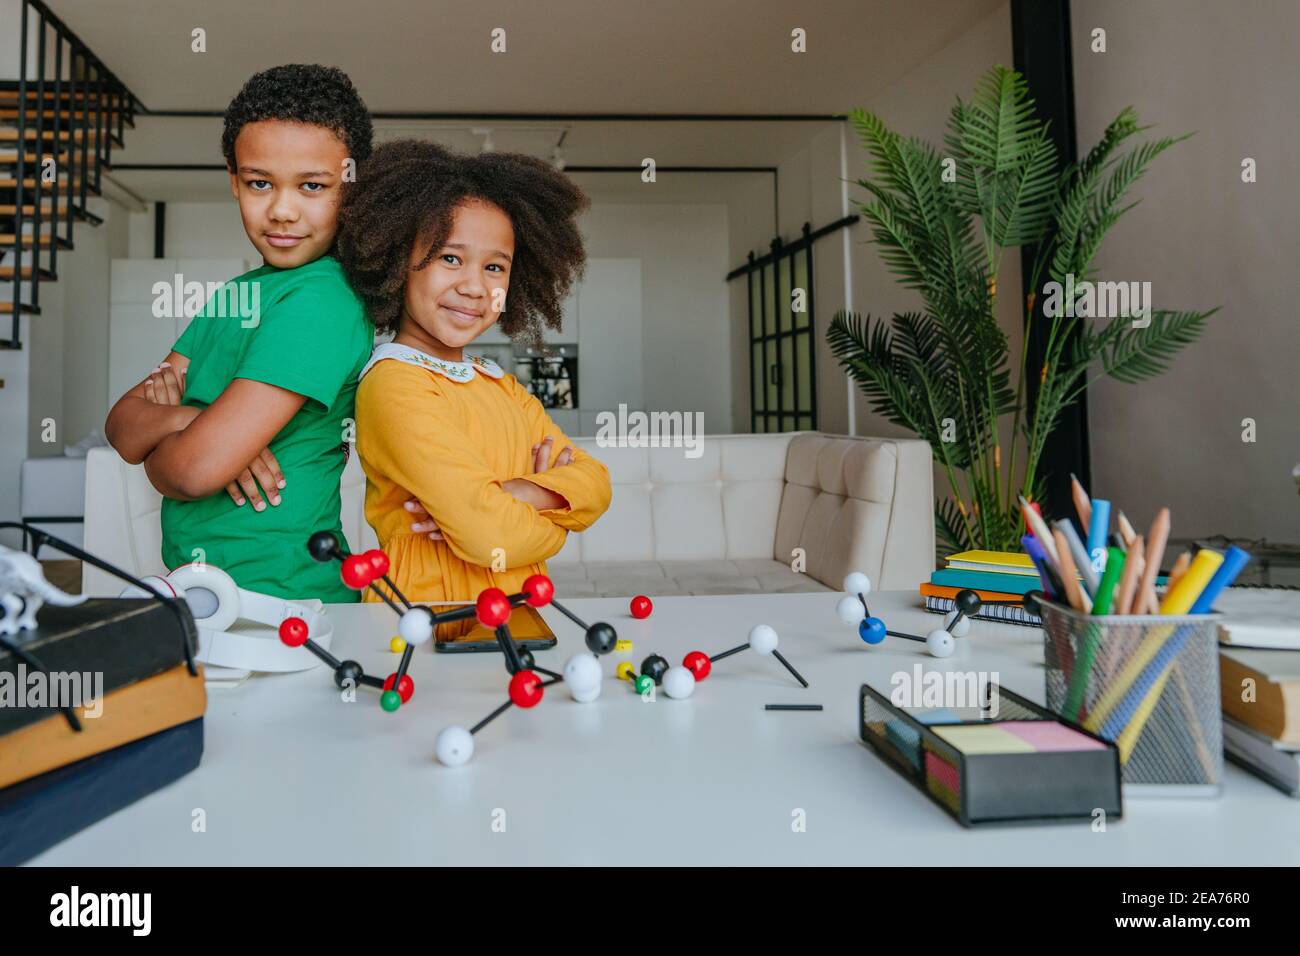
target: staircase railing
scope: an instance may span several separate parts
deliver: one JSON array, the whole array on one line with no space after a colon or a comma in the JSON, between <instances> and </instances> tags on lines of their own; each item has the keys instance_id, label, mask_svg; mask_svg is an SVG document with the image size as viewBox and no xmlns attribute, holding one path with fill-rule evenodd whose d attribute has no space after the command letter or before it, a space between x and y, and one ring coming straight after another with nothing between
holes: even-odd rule
<instances>
[{"instance_id":1,"label":"staircase railing","mask_svg":"<svg viewBox=\"0 0 1300 956\"><path fill-rule=\"evenodd\" d=\"M12 324L9 339L0 341L0 348L20 348L21 314L40 315L40 282L56 279L58 250L72 248L74 220L97 224L101 221L88 210L88 197L100 194L102 170L111 167L111 147L124 145L124 126L133 126L140 101L42 0L21 0L19 75L16 81L0 81L0 141L15 143L13 157L4 152L0 180L0 282L12 282L12 302L0 302L0 313L11 312ZM29 77L29 46L35 46L35 77ZM28 35L33 16L37 26L33 44Z\"/></svg>"}]
</instances>

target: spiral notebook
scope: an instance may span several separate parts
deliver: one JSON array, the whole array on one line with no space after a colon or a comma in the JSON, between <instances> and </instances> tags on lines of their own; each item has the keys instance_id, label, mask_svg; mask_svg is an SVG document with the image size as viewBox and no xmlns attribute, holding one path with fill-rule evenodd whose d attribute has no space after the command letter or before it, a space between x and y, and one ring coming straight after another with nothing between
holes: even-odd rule
<instances>
[{"instance_id":1,"label":"spiral notebook","mask_svg":"<svg viewBox=\"0 0 1300 956\"><path fill-rule=\"evenodd\" d=\"M1021 605L999 605L985 604L973 617L977 619L1035 627L1041 627L1041 618L1027 611ZM948 614L956 609L953 599L930 595L925 597L925 609L930 612Z\"/></svg>"}]
</instances>

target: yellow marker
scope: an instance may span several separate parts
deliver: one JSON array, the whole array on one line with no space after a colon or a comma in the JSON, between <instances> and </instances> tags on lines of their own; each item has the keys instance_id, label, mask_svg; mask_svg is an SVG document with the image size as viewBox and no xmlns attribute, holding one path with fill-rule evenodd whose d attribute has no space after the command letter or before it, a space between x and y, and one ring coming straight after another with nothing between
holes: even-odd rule
<instances>
[{"instance_id":1,"label":"yellow marker","mask_svg":"<svg viewBox=\"0 0 1300 956\"><path fill-rule=\"evenodd\" d=\"M619 680L634 680L636 676L636 672L634 667L631 662L625 661L619 664L616 668L616 674Z\"/></svg>"},{"instance_id":2,"label":"yellow marker","mask_svg":"<svg viewBox=\"0 0 1300 956\"><path fill-rule=\"evenodd\" d=\"M616 642L616 652L631 652L633 649L633 640L620 638Z\"/></svg>"},{"instance_id":3,"label":"yellow marker","mask_svg":"<svg viewBox=\"0 0 1300 956\"><path fill-rule=\"evenodd\" d=\"M399 636L394 636L390 642L390 650L394 653L400 653L404 651L406 647L406 642Z\"/></svg>"},{"instance_id":4,"label":"yellow marker","mask_svg":"<svg viewBox=\"0 0 1300 956\"><path fill-rule=\"evenodd\" d=\"M1107 687L1089 713L1082 725L1092 733L1098 733L1110 712L1123 698L1175 629L1172 624L1151 630L1116 678Z\"/></svg>"},{"instance_id":5,"label":"yellow marker","mask_svg":"<svg viewBox=\"0 0 1300 956\"><path fill-rule=\"evenodd\" d=\"M1224 554L1204 547L1196 555L1187 571L1169 589L1160 605L1160 615L1182 615L1188 612L1224 560Z\"/></svg>"},{"instance_id":6,"label":"yellow marker","mask_svg":"<svg viewBox=\"0 0 1300 956\"><path fill-rule=\"evenodd\" d=\"M1120 734L1116 742L1119 751L1121 763L1126 764L1141 734L1145 724L1150 717L1164 690L1171 670L1167 667L1153 684L1128 724Z\"/></svg>"}]
</instances>

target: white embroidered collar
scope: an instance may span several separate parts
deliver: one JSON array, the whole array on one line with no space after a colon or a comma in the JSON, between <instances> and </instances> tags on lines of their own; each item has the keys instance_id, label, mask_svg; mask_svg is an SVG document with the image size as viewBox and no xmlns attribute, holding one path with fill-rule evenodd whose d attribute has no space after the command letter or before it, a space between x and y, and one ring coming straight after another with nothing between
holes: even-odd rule
<instances>
[{"instance_id":1,"label":"white embroidered collar","mask_svg":"<svg viewBox=\"0 0 1300 956\"><path fill-rule=\"evenodd\" d=\"M371 357L360 373L361 378L379 362L388 359L398 360L437 372L454 381L469 382L477 372L499 380L506 373L496 363L482 356L465 354L465 361L455 361L438 358L410 346L390 342L376 346Z\"/></svg>"}]
</instances>

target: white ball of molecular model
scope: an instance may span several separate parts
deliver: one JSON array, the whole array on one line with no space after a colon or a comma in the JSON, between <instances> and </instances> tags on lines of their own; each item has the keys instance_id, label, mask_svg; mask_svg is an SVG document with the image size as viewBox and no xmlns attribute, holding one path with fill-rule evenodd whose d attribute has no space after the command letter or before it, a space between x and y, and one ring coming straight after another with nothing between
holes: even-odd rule
<instances>
[{"instance_id":1,"label":"white ball of molecular model","mask_svg":"<svg viewBox=\"0 0 1300 956\"><path fill-rule=\"evenodd\" d=\"M846 575L843 581L843 591L852 596L864 595L870 593L871 587L870 579L865 573L856 571Z\"/></svg>"},{"instance_id":2,"label":"white ball of molecular model","mask_svg":"<svg viewBox=\"0 0 1300 956\"><path fill-rule=\"evenodd\" d=\"M969 633L971 625L969 617L964 615L960 617L955 613L950 617L949 622L946 626L947 631L954 637L959 638L964 637ZM955 624L951 623L953 618L957 619Z\"/></svg>"},{"instance_id":3,"label":"white ball of molecular model","mask_svg":"<svg viewBox=\"0 0 1300 956\"><path fill-rule=\"evenodd\" d=\"M436 738L435 753L437 760L446 766L453 767L460 766L469 761L474 752L473 736L462 726L449 726L441 731Z\"/></svg>"},{"instance_id":4,"label":"white ball of molecular model","mask_svg":"<svg viewBox=\"0 0 1300 956\"><path fill-rule=\"evenodd\" d=\"M837 605L837 615L844 624L857 625L865 616L865 610L861 600L854 594L841 598Z\"/></svg>"},{"instance_id":5,"label":"white ball of molecular model","mask_svg":"<svg viewBox=\"0 0 1300 956\"><path fill-rule=\"evenodd\" d=\"M940 628L929 632L925 641L928 652L936 658L945 658L951 656L955 646L952 634L947 630Z\"/></svg>"},{"instance_id":6,"label":"white ball of molecular model","mask_svg":"<svg viewBox=\"0 0 1300 956\"><path fill-rule=\"evenodd\" d=\"M415 607L403 613L399 619L398 634L406 643L415 646L421 645L432 639L434 627L429 613L424 607Z\"/></svg>"},{"instance_id":7,"label":"white ball of molecular model","mask_svg":"<svg viewBox=\"0 0 1300 956\"><path fill-rule=\"evenodd\" d=\"M754 627L749 634L749 647L759 653L764 655L771 654L778 646L779 640L777 632L767 624L761 624Z\"/></svg>"},{"instance_id":8,"label":"white ball of molecular model","mask_svg":"<svg viewBox=\"0 0 1300 956\"><path fill-rule=\"evenodd\" d=\"M669 668L662 677L662 686L665 694L672 699L687 699L693 694L696 684L696 680L694 674L684 666L675 666Z\"/></svg>"},{"instance_id":9,"label":"white ball of molecular model","mask_svg":"<svg viewBox=\"0 0 1300 956\"><path fill-rule=\"evenodd\" d=\"M581 703L586 703L596 700L601 693L602 672L597 656L588 652L581 652L569 658L563 669L563 678L566 686L574 700Z\"/></svg>"}]
</instances>

